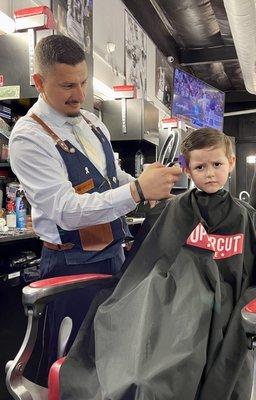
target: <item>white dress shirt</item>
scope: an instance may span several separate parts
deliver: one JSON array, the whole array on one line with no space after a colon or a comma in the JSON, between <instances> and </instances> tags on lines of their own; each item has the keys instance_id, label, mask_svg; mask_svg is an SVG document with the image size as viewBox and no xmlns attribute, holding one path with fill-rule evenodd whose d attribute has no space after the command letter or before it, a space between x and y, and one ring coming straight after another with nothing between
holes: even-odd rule
<instances>
[{"instance_id":1,"label":"white dress shirt","mask_svg":"<svg viewBox=\"0 0 256 400\"><path fill-rule=\"evenodd\" d=\"M12 169L22 185L26 196L32 207L32 217L34 230L41 239L53 243L61 243L59 234L56 225L66 230L74 230L83 227L109 222L133 210L137 206L131 195L129 182L135 180L132 176L122 171L116 161L116 166L120 187L101 193L86 194L80 195L76 194L68 177L66 166L53 140L43 129L40 125L30 118L28 114L35 113L63 140L67 140L75 147L85 154L84 150L75 138L67 117L51 108L40 95L38 100L29 111L27 115L18 120L12 131L10 141L10 160ZM102 159L102 166L101 173L106 177L106 159L100 142L83 118L79 124L85 137L95 149ZM82 112L95 126L99 126L109 141L111 136L104 124L92 113L82 110Z\"/></svg>"}]
</instances>

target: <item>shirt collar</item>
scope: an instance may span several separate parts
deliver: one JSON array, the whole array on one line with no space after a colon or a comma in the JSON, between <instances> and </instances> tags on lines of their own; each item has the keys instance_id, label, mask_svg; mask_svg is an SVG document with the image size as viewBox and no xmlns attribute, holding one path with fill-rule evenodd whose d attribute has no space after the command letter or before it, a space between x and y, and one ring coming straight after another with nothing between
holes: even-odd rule
<instances>
[{"instance_id":1,"label":"shirt collar","mask_svg":"<svg viewBox=\"0 0 256 400\"><path fill-rule=\"evenodd\" d=\"M71 117L66 116L62 114L57 111L46 102L41 95L42 94L39 94L38 103L39 109L41 114L42 114L47 118L49 122L53 123L60 127L61 127L67 122L71 123L70 122ZM80 117L75 117L78 118Z\"/></svg>"}]
</instances>

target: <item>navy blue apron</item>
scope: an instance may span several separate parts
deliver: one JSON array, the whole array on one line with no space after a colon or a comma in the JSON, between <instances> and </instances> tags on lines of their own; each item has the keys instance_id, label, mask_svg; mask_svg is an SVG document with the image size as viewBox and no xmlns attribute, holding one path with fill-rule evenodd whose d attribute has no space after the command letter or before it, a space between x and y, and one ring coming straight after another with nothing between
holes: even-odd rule
<instances>
[{"instance_id":1,"label":"navy blue apron","mask_svg":"<svg viewBox=\"0 0 256 400\"><path fill-rule=\"evenodd\" d=\"M110 223L113 239L111 243L100 251L87 251L83 249L80 238L79 230L71 231L67 231L58 227L62 243L73 243L74 247L70 250L57 251L43 247L42 251L40 268L41 270L41 278L47 278L65 275L69 275L85 273L99 273L114 274L119 271L124 260L123 250L121 245L126 235L130 234L124 218L120 218ZM119 184L116 173L115 162L112 148L110 143L100 129L95 127L86 119L85 119L101 143L106 157L107 171L107 179L100 173L86 156L76 148L74 152L69 152L64 150L65 146L56 146L66 166L69 178L74 188L87 187L86 193L103 192L112 188L117 188ZM65 316L71 316L73 323L73 329L67 349L68 350L73 342L92 301L100 287L95 285L84 289L80 289L64 296L50 304L47 311L48 315L47 319L50 327L49 360L49 366L56 360L57 352L57 341L60 323ZM68 148L73 148L70 142L64 141ZM89 187L93 181L93 187Z\"/></svg>"}]
</instances>

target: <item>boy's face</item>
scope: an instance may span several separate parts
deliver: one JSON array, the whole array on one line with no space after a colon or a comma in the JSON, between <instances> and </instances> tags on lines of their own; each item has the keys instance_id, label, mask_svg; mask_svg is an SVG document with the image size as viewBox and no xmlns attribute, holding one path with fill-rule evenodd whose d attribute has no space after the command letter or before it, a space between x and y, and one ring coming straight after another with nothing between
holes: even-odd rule
<instances>
[{"instance_id":1,"label":"boy's face","mask_svg":"<svg viewBox=\"0 0 256 400\"><path fill-rule=\"evenodd\" d=\"M235 156L227 157L225 151L223 147L217 147L214 146L206 148L190 151L190 157L189 166L185 170L187 174L193 181L196 187L205 192L210 194L216 192L224 186L228 178L229 174L233 169L235 165Z\"/></svg>"}]
</instances>

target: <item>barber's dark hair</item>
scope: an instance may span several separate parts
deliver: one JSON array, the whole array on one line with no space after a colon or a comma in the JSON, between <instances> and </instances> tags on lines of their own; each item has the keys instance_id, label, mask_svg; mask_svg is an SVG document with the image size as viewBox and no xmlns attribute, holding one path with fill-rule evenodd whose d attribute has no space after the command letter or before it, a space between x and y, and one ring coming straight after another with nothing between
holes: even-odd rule
<instances>
[{"instance_id":1,"label":"barber's dark hair","mask_svg":"<svg viewBox=\"0 0 256 400\"><path fill-rule=\"evenodd\" d=\"M51 67L56 63L62 63L70 65L75 65L85 60L85 54L83 50L75 41L68 37L63 35L50 35L45 37L39 41L35 48L35 73L39 73L42 75L46 74Z\"/></svg>"},{"instance_id":2,"label":"barber's dark hair","mask_svg":"<svg viewBox=\"0 0 256 400\"><path fill-rule=\"evenodd\" d=\"M216 129L210 128L202 128L195 130L190 133L186 137L182 142L181 147L181 153L185 156L186 164L189 165L190 157L190 152L194 150L198 150L213 146L216 147L222 147L224 150L227 157L231 157L234 153L232 147L232 143L229 137L222 132Z\"/></svg>"}]
</instances>

